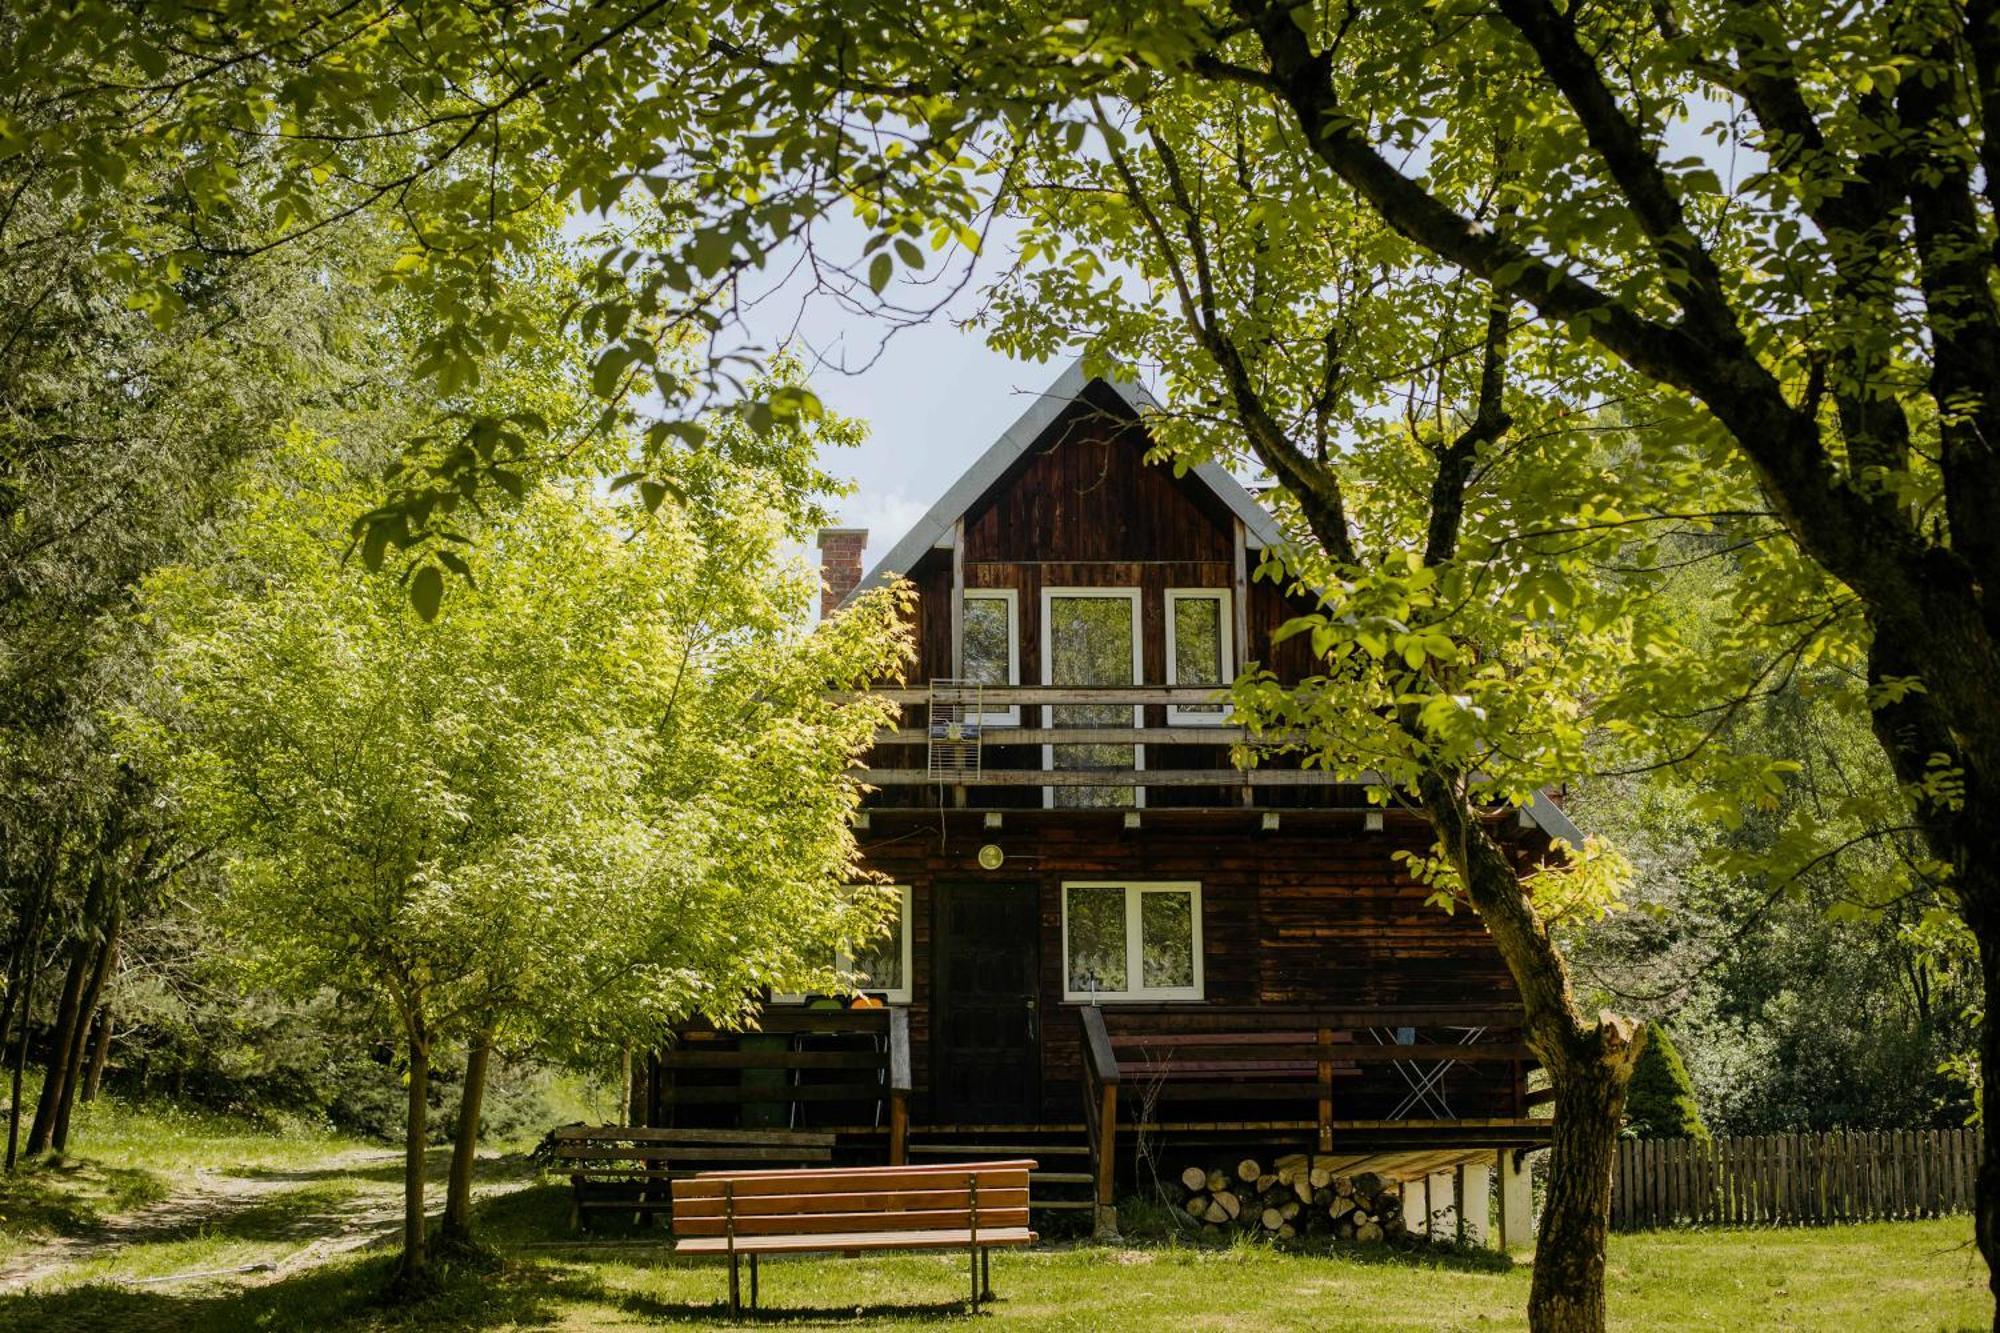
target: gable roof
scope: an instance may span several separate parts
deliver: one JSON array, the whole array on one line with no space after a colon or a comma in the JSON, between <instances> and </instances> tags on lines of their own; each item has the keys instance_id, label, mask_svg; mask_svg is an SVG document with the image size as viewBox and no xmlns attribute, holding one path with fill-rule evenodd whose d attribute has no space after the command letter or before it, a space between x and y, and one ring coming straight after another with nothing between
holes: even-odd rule
<instances>
[{"instance_id":1,"label":"gable roof","mask_svg":"<svg viewBox=\"0 0 2000 1333\"><path fill-rule=\"evenodd\" d=\"M1139 419L1160 410L1157 401L1138 383L1086 378L1081 357L1070 365L971 465L848 594L848 599L911 571L930 549L951 547L956 522L1022 458L1032 450L1067 408L1080 401L1092 383L1105 386ZM1280 545L1285 540L1274 518L1225 467L1211 461L1193 466L1187 474L1201 481L1245 527L1247 545L1255 550Z\"/></svg>"}]
</instances>

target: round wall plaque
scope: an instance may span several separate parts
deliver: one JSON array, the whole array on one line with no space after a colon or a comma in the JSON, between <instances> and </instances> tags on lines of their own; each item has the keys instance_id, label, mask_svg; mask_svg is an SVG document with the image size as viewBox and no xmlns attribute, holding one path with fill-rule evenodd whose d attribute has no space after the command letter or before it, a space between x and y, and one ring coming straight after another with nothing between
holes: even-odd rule
<instances>
[{"instance_id":1,"label":"round wall plaque","mask_svg":"<svg viewBox=\"0 0 2000 1333\"><path fill-rule=\"evenodd\" d=\"M982 845L977 854L978 864L983 868L989 870L996 870L1004 863L1005 855L1002 849L996 844L988 844Z\"/></svg>"}]
</instances>

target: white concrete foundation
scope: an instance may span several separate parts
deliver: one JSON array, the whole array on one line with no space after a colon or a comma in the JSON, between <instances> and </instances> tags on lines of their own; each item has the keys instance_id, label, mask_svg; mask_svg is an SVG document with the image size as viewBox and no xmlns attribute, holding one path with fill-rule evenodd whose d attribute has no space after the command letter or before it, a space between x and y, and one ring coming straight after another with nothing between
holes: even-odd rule
<instances>
[{"instance_id":1,"label":"white concrete foundation","mask_svg":"<svg viewBox=\"0 0 2000 1333\"><path fill-rule=\"evenodd\" d=\"M1499 1225L1498 1246L1504 1251L1514 1251L1532 1247L1534 1240L1532 1177L1527 1155L1510 1150L1502 1150L1498 1155L1499 1183Z\"/></svg>"},{"instance_id":2,"label":"white concrete foundation","mask_svg":"<svg viewBox=\"0 0 2000 1333\"><path fill-rule=\"evenodd\" d=\"M1487 1163L1467 1163L1459 1169L1459 1200L1464 1229L1460 1239L1467 1245L1484 1246L1489 1243L1491 1169Z\"/></svg>"}]
</instances>

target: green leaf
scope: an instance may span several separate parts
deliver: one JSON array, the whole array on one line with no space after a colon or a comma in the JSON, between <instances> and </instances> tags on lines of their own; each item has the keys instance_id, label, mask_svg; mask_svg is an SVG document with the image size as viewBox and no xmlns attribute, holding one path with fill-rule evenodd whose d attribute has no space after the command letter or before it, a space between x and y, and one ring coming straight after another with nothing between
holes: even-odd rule
<instances>
[{"instance_id":1,"label":"green leaf","mask_svg":"<svg viewBox=\"0 0 2000 1333\"><path fill-rule=\"evenodd\" d=\"M410 600L421 619L427 622L434 621L440 608L443 591L443 577L436 565L426 564L418 569L410 585Z\"/></svg>"},{"instance_id":2,"label":"green leaf","mask_svg":"<svg viewBox=\"0 0 2000 1333\"><path fill-rule=\"evenodd\" d=\"M877 254L870 263L868 274L868 281L874 292L879 295L884 291L893 273L895 263L886 252Z\"/></svg>"}]
</instances>

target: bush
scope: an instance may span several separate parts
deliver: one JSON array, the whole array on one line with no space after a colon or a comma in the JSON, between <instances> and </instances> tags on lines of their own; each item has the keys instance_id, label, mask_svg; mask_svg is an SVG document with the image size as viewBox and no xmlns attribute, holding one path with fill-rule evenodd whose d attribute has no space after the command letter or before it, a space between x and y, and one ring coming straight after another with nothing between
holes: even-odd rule
<instances>
[{"instance_id":1,"label":"bush","mask_svg":"<svg viewBox=\"0 0 2000 1333\"><path fill-rule=\"evenodd\" d=\"M1651 1025L1627 1091L1625 1133L1640 1138L1690 1138L1705 1140L1710 1136L1696 1105L1692 1083L1682 1059L1664 1025Z\"/></svg>"}]
</instances>

